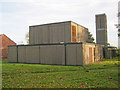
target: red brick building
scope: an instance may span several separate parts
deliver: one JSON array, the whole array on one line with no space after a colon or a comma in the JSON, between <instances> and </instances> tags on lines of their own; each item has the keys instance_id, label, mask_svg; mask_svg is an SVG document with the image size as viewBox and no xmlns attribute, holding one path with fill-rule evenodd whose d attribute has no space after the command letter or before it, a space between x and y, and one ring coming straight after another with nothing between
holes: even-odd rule
<instances>
[{"instance_id":1,"label":"red brick building","mask_svg":"<svg viewBox=\"0 0 120 90\"><path fill-rule=\"evenodd\" d=\"M0 58L3 59L7 59L8 53L8 46L11 45L15 45L17 44L4 34L1 34L0 37L0 55L1 57Z\"/></svg>"}]
</instances>

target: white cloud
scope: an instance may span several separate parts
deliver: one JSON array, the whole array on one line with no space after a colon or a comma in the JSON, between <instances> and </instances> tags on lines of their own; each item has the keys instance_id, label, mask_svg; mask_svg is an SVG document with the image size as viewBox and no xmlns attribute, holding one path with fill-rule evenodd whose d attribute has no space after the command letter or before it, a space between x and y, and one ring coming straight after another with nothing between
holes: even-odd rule
<instances>
[{"instance_id":1,"label":"white cloud","mask_svg":"<svg viewBox=\"0 0 120 90\"><path fill-rule=\"evenodd\" d=\"M33 3L37 0L0 0L0 2L19 2L17 3L21 2L25 2L23 3L28 2L29 2Z\"/></svg>"}]
</instances>

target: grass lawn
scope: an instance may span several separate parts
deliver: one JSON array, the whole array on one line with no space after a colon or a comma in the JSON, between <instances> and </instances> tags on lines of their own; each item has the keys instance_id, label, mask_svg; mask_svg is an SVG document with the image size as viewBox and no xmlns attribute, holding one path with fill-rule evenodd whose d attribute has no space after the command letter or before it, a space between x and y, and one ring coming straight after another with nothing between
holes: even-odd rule
<instances>
[{"instance_id":1,"label":"grass lawn","mask_svg":"<svg viewBox=\"0 0 120 90\"><path fill-rule=\"evenodd\" d=\"M7 63L7 61L2 61L2 88L118 88L118 81L120 78L118 79L118 75L120 75L120 72L118 72L118 68L120 68L120 65L118 65L119 61L116 59L112 59L114 60L104 60L98 63L84 66L64 66L48 65L30 64L11 63Z\"/></svg>"}]
</instances>

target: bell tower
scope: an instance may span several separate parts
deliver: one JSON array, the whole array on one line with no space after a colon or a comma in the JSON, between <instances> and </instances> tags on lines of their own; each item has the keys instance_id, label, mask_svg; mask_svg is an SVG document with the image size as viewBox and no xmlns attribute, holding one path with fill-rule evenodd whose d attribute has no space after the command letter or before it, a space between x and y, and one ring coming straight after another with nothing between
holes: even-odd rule
<instances>
[{"instance_id":1,"label":"bell tower","mask_svg":"<svg viewBox=\"0 0 120 90\"><path fill-rule=\"evenodd\" d=\"M107 18L106 14L100 14L96 15L96 42L97 44L101 44L107 46Z\"/></svg>"}]
</instances>

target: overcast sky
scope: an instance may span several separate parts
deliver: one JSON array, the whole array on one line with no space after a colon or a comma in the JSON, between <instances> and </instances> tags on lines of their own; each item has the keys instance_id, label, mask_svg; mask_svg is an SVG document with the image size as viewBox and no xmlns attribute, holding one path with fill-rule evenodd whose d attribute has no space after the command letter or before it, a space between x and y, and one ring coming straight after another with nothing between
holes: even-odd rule
<instances>
[{"instance_id":1,"label":"overcast sky","mask_svg":"<svg viewBox=\"0 0 120 90\"><path fill-rule=\"evenodd\" d=\"M0 33L2 34L4 33L5 34L18 44L20 44L22 40L26 44L25 35L29 30L29 26L32 25L36 25L50 23L66 21L70 21L70 20L75 22L88 28L91 33L92 33L94 38L96 39L95 19L95 14L101 14L106 13L107 17L108 35L108 42L113 46L118 46L118 42L117 31L116 27L113 25L118 23L117 13L118 11L118 0L22 0L0 0Z\"/></svg>"}]
</instances>

